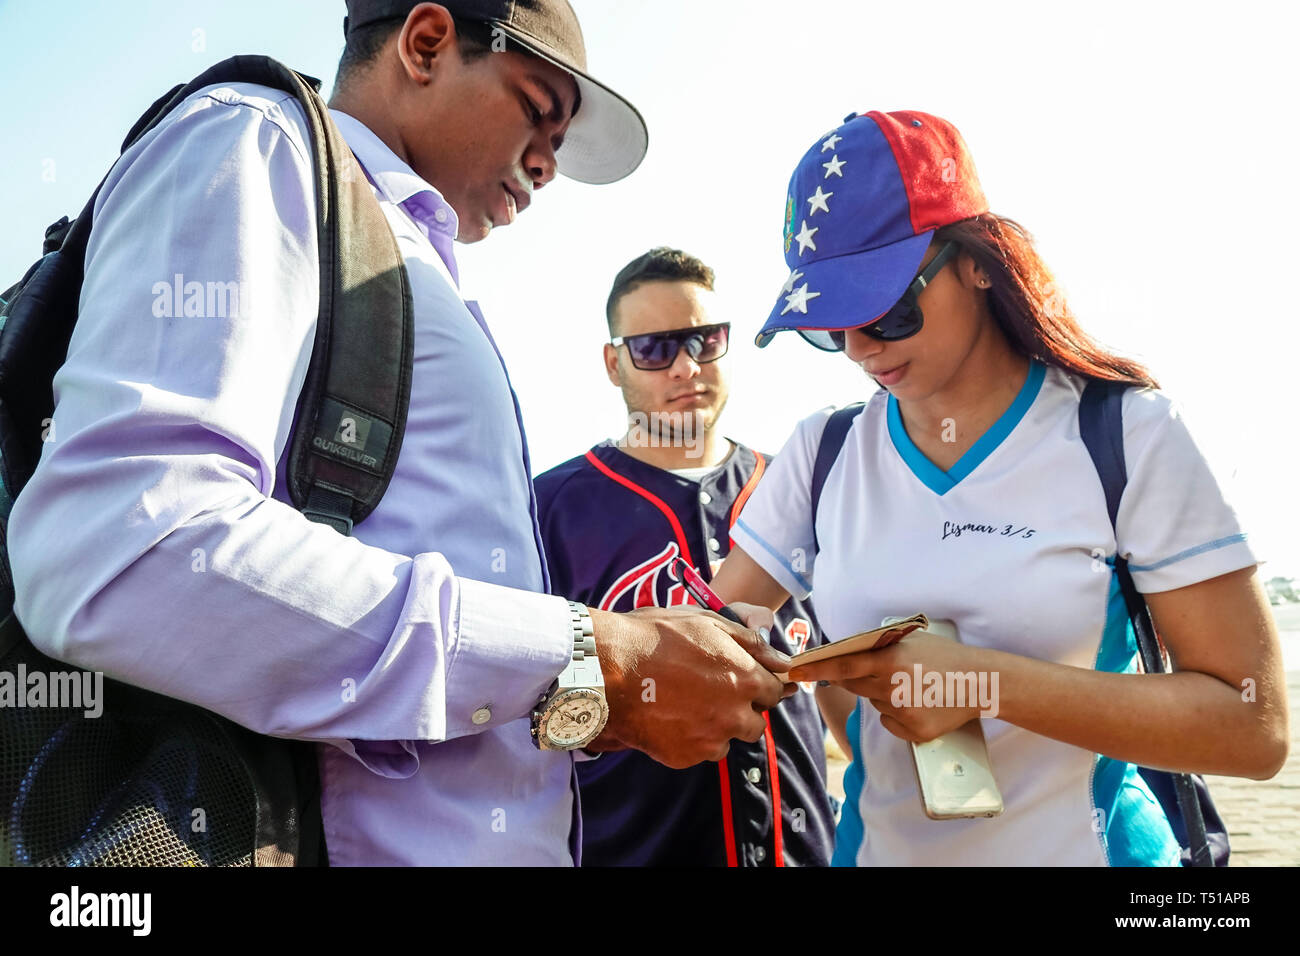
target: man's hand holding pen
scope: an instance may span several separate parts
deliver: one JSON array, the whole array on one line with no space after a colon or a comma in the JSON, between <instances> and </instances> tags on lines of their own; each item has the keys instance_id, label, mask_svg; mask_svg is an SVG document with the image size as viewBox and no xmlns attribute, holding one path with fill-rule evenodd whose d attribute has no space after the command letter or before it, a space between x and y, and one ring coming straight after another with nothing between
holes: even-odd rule
<instances>
[{"instance_id":1,"label":"man's hand holding pen","mask_svg":"<svg viewBox=\"0 0 1300 956\"><path fill-rule=\"evenodd\" d=\"M590 608L611 716L604 731L587 749L591 752L635 748L668 766L679 769L726 757L732 740L757 741L767 729L763 713L797 690L797 685L783 681L791 659L768 643L767 634L775 620L768 608L736 603L730 607L740 624L709 611L689 606L668 608L646 607L622 615Z\"/></svg>"}]
</instances>

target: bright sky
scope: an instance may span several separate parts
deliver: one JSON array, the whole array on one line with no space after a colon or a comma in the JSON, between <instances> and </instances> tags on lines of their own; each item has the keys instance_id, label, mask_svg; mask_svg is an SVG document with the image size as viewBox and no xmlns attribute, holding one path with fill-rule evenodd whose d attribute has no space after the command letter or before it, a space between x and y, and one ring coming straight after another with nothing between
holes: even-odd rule
<instances>
[{"instance_id":1,"label":"bright sky","mask_svg":"<svg viewBox=\"0 0 1300 956\"><path fill-rule=\"evenodd\" d=\"M650 126L650 153L640 171L614 187L552 183L517 223L475 247L458 246L465 293L481 302L512 373L539 472L622 430L624 408L602 372L603 307L613 275L652 245L674 245L700 256L717 270L721 317L733 321L732 400L722 421L726 435L775 452L798 420L819 407L864 399L875 386L843 357L819 353L789 333L761 352L750 344L786 278L780 239L786 186L794 164L813 140L854 111L918 109L944 116L963 131L993 209L1029 227L1087 329L1107 345L1146 362L1184 411L1272 573L1300 574L1297 399L1300 309L1292 298L1300 214L1300 135L1295 124L1294 7L1281 3L1094 2L1084 6L1002 2L863 3L851 0L717 2L713 0L573 0L585 29L591 72L635 102ZM75 214L111 163L131 122L162 92L232 53L263 52L330 83L342 44L343 0L138 0L109 4L0 0L5 132L0 284L9 285L37 257L44 227L62 214Z\"/></svg>"}]
</instances>

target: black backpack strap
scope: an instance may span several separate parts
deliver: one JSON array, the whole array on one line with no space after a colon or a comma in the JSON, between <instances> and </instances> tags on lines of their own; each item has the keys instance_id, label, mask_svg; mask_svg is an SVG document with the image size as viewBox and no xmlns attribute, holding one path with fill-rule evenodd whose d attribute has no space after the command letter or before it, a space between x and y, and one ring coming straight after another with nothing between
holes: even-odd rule
<instances>
[{"instance_id":1,"label":"black backpack strap","mask_svg":"<svg viewBox=\"0 0 1300 956\"><path fill-rule=\"evenodd\" d=\"M328 113L325 102L292 73L311 128L318 184L318 224L321 268L320 309L312 358L299 402L288 467L289 491L296 507L313 520L327 523L346 535L372 512L388 487L403 439L410 396L413 355L413 305L408 275L397 242L364 173ZM268 60L280 72L286 68Z\"/></svg>"},{"instance_id":2,"label":"black backpack strap","mask_svg":"<svg viewBox=\"0 0 1300 956\"><path fill-rule=\"evenodd\" d=\"M1089 380L1082 394L1079 411L1080 435L1092 459L1103 487L1112 528L1116 528L1119 505L1127 482L1123 443L1122 402L1127 383L1096 380ZM1164 666L1150 613L1145 600L1137 589L1126 559L1116 550L1115 567L1128 614L1133 625L1145 671L1150 674L1163 673ZM1171 779L1191 851L1191 866L1213 866L1199 797L1191 777L1186 774L1167 774Z\"/></svg>"},{"instance_id":3,"label":"black backpack strap","mask_svg":"<svg viewBox=\"0 0 1300 956\"><path fill-rule=\"evenodd\" d=\"M810 491L813 534L815 548L819 549L816 530L816 522L821 494L830 471L838 457L854 420L864 409L866 403L856 403L836 410L829 418L821 437L813 468Z\"/></svg>"},{"instance_id":4,"label":"black backpack strap","mask_svg":"<svg viewBox=\"0 0 1300 956\"><path fill-rule=\"evenodd\" d=\"M34 471L40 457L45 423L54 416L53 378L65 360L78 311L85 256L94 205L99 192L98 186L81 212L70 224L64 219L48 228L44 253L16 287L6 291L1 309L4 333L0 338L0 447L0 469L7 494L17 497Z\"/></svg>"},{"instance_id":5,"label":"black backpack strap","mask_svg":"<svg viewBox=\"0 0 1300 956\"><path fill-rule=\"evenodd\" d=\"M409 402L413 356L413 307L408 277L396 240L365 176L319 96L319 81L296 73L267 56L235 56L216 65L190 83L161 98L155 119L138 123L127 142L135 141L192 92L215 83L242 82L259 84L293 93L303 108L310 131L315 172L320 273L319 312L311 361L299 399L288 461L288 486L294 505L310 519L330 525L344 535L374 510L390 482L404 434Z\"/></svg>"},{"instance_id":6,"label":"black backpack strap","mask_svg":"<svg viewBox=\"0 0 1300 956\"><path fill-rule=\"evenodd\" d=\"M408 277L395 239L365 177L318 93L320 81L296 73L269 57L245 55L221 61L187 84L173 87L141 116L123 142L124 151L155 127L186 98L204 87L222 83L249 82L291 92L303 107L311 134L317 197L320 293L315 342L289 446L289 492L296 508L345 534L372 512L389 484L405 430L413 355L413 311ZM4 449L7 482L17 495L41 455L40 422L53 414L52 380L66 354L77 312L87 242L101 183L71 227L61 224L60 249L36 264L25 300L6 303L6 334L0 338L0 395L23 442ZM60 322L37 321L53 314Z\"/></svg>"}]
</instances>

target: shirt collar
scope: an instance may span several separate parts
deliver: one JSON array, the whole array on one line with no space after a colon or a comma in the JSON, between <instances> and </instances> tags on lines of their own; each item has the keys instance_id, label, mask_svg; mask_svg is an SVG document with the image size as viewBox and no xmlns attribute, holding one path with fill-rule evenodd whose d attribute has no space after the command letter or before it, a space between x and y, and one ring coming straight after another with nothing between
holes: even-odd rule
<instances>
[{"instance_id":1,"label":"shirt collar","mask_svg":"<svg viewBox=\"0 0 1300 956\"><path fill-rule=\"evenodd\" d=\"M356 157L382 195L389 201L402 207L430 231L444 234L454 239L458 231L457 214L436 189L426 182L368 127L351 115L332 108L330 114Z\"/></svg>"}]
</instances>

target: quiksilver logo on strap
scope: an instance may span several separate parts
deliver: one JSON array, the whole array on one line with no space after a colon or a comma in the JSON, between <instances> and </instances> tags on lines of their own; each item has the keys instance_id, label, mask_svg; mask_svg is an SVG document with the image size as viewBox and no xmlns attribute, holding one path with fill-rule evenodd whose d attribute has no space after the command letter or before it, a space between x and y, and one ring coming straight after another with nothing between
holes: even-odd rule
<instances>
[{"instance_id":1,"label":"quiksilver logo on strap","mask_svg":"<svg viewBox=\"0 0 1300 956\"><path fill-rule=\"evenodd\" d=\"M333 399L326 399L323 404L321 417L312 442L314 448L324 454L353 463L367 470L378 471L392 435L391 426L381 420L368 416Z\"/></svg>"}]
</instances>

